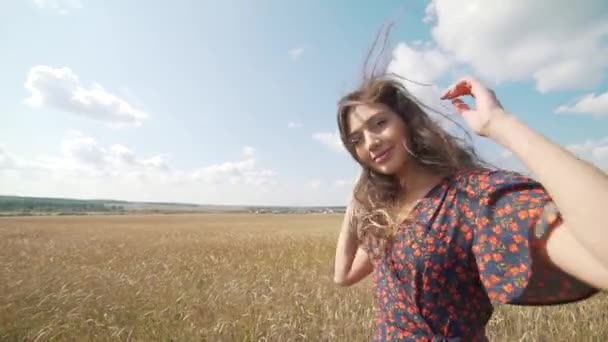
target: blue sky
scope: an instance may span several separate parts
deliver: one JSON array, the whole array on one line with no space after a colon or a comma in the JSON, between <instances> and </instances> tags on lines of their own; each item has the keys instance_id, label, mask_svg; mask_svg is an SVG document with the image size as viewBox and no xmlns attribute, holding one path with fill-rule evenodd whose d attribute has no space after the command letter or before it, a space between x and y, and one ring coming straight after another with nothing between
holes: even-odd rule
<instances>
[{"instance_id":1,"label":"blue sky","mask_svg":"<svg viewBox=\"0 0 608 342\"><path fill-rule=\"evenodd\" d=\"M597 165L608 169L608 59L608 5L602 1L581 1L574 12L569 1L513 1L499 5L481 1L302 1L158 1L16 0L0 5L0 61L0 116L0 185L2 194L226 204L309 205L344 205L358 167L337 143L335 113L337 99L356 84L364 57L379 28L390 19L397 19L392 35L390 71L434 86L408 88L425 102L442 110L437 94L460 76L470 74L480 78L494 88L504 106L550 138ZM517 161L501 148L482 138L474 142L488 160L507 168L523 170Z\"/></svg>"}]
</instances>

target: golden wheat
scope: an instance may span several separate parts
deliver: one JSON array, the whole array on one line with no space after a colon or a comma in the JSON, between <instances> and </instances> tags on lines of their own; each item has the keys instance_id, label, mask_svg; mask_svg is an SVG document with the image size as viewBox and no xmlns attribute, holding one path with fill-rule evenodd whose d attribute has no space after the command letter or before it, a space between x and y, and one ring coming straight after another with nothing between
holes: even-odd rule
<instances>
[{"instance_id":1,"label":"golden wheat","mask_svg":"<svg viewBox=\"0 0 608 342\"><path fill-rule=\"evenodd\" d=\"M341 219L340 215L179 215L14 217L0 218L0 340L13 341L82 340L169 341L368 341L373 331L373 298L369 279L351 288L337 288L332 282L333 259L336 235ZM487 329L492 341L608 341L608 296L599 295L583 303L546 308L500 307Z\"/></svg>"}]
</instances>

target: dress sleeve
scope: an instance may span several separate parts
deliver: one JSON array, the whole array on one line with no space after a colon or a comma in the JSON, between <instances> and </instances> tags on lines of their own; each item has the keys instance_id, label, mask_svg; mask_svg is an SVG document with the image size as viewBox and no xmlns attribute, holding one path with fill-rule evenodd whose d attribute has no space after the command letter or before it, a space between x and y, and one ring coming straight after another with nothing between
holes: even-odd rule
<instances>
[{"instance_id":1,"label":"dress sleeve","mask_svg":"<svg viewBox=\"0 0 608 342\"><path fill-rule=\"evenodd\" d=\"M514 172L506 171L487 171L469 177L469 190L473 190L476 194L470 206L473 213L476 227L472 249L478 268L481 281L491 301L496 304L543 305L559 304L573 302L588 298L599 291L562 271L552 263L546 252L546 242L551 233L562 221L561 215L549 195L540 183Z\"/></svg>"}]
</instances>

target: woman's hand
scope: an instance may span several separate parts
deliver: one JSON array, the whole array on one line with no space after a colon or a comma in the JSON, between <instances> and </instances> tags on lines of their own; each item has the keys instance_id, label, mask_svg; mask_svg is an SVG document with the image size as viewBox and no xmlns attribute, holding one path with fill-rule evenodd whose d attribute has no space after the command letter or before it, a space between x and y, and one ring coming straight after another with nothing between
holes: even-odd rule
<instances>
[{"instance_id":1,"label":"woman's hand","mask_svg":"<svg viewBox=\"0 0 608 342\"><path fill-rule=\"evenodd\" d=\"M358 241L355 224L356 220L356 201L353 199L347 208L338 239L336 250L334 277L334 282L341 286L350 286L360 281L373 271L373 267L371 263L368 255L362 248L358 246Z\"/></svg>"},{"instance_id":2,"label":"woman's hand","mask_svg":"<svg viewBox=\"0 0 608 342\"><path fill-rule=\"evenodd\" d=\"M459 80L442 95L441 99L451 100L456 109L463 117L472 130L479 135L489 137L491 136L494 123L508 116L493 91L485 86L477 80L468 76ZM468 95L473 96L475 107L472 109L459 97Z\"/></svg>"}]
</instances>

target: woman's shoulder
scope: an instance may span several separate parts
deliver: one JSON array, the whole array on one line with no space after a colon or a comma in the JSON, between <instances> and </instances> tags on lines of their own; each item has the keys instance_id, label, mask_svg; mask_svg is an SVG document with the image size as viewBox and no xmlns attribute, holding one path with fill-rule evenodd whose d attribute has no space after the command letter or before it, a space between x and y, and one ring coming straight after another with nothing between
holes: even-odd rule
<instances>
[{"instance_id":1,"label":"woman's shoulder","mask_svg":"<svg viewBox=\"0 0 608 342\"><path fill-rule=\"evenodd\" d=\"M498 189L522 185L532 186L536 187L540 185L532 178L520 172L504 169L496 169L481 167L473 168L461 170L457 172L450 177L450 187L461 193L467 194L470 197L478 197Z\"/></svg>"},{"instance_id":2,"label":"woman's shoulder","mask_svg":"<svg viewBox=\"0 0 608 342\"><path fill-rule=\"evenodd\" d=\"M456 172L452 177L456 180L462 181L473 180L496 180L500 179L509 178L525 180L530 180L531 178L524 173L512 170L496 168L480 167L473 168L469 168L460 170Z\"/></svg>"},{"instance_id":3,"label":"woman's shoulder","mask_svg":"<svg viewBox=\"0 0 608 342\"><path fill-rule=\"evenodd\" d=\"M497 195L502 193L528 189L538 189L543 187L538 182L522 173L515 171L504 169L494 169L480 167L469 169L461 170L449 176L446 190L455 196L447 196L456 200L471 200L478 201L489 196Z\"/></svg>"}]
</instances>

